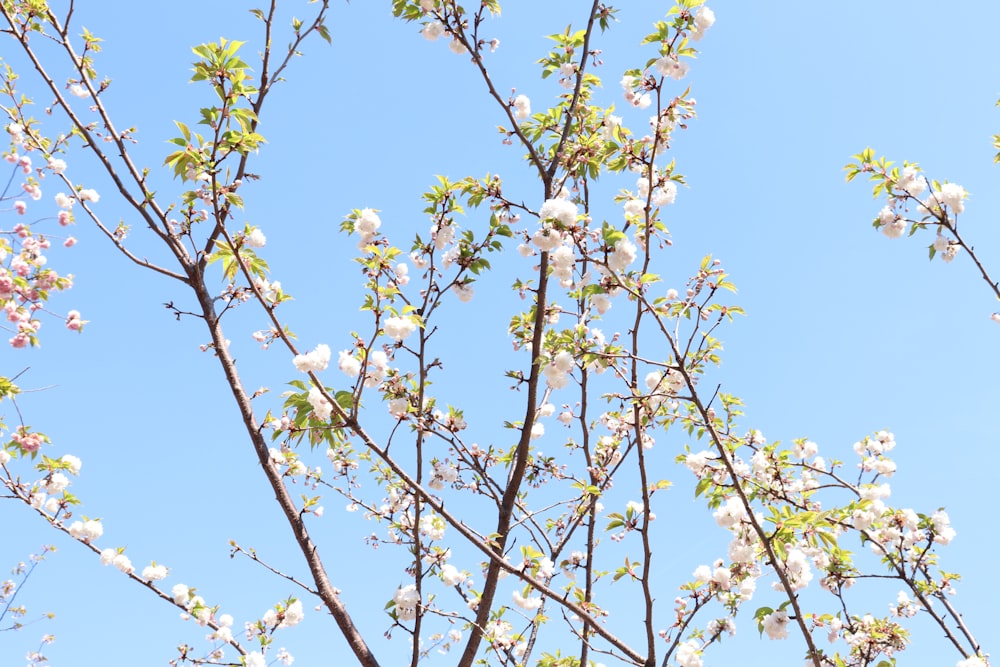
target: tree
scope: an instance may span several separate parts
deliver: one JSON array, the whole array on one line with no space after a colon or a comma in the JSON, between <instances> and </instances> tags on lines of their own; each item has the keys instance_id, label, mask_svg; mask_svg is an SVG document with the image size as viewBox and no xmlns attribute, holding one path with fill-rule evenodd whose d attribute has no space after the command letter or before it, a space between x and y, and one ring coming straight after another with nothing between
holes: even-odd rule
<instances>
[{"instance_id":1,"label":"tree","mask_svg":"<svg viewBox=\"0 0 1000 667\"><path fill-rule=\"evenodd\" d=\"M621 72L607 75L601 39L617 30L615 10L596 1L580 25L555 34L540 63L554 106L539 112L539 96L503 89L491 73L493 1L466 12L451 2L393 2L393 12L432 41L444 40L493 104L502 140L525 154L527 178L501 178L493 172L437 180L424 194L422 220L415 233L361 201L341 224L364 280L361 294L324 279L334 315L360 304L363 316L304 336L284 277L266 251L285 230L252 214L267 182L254 165L268 135L264 130L272 92L307 39L330 38L325 1L281 38L276 4L252 14L264 28L259 62L240 41L221 39L196 46L193 82L202 86L201 109L178 120L164 165L173 182L135 158L137 133L111 116L115 86L100 59L98 37L74 23L73 8L50 9L42 2L6 2L7 36L19 44L55 109L68 115L69 132L38 122L8 69L11 149L31 195L44 177L65 188L59 215L91 223L127 261L177 286L166 306L188 331L199 327L204 353L219 366L252 452L304 562L292 571L236 542L231 551L273 570L292 590L240 638L226 604L187 588L161 564L133 565L130 553L103 535L103 523L83 515L67 485L79 461L45 456L41 434L22 424L4 450L7 491L132 579L211 630L209 648L182 646L176 661L263 664L279 654L270 644L317 600L347 641L334 650L369 665L402 645L411 663L447 649L447 662L517 664L699 664L739 621L774 638L796 635L812 664L877 664L905 647L904 618L924 611L969 667L981 647L950 603L952 576L937 568L937 550L954 536L946 513L934 506L912 510L887 506L893 435L882 429L831 455L804 437L784 446L743 423L741 400L719 384L719 330L742 312L722 263L711 257L676 266L666 225L684 179L672 145L694 116L695 102L685 88L696 41L709 32L715 16L699 2L679 2L650 32L609 95ZM331 573L344 544L328 533L350 519L326 517L324 506L337 496L371 522L367 547L384 559L372 596L388 615L362 627L353 602L336 590L344 578ZM679 514L692 493L703 498L726 539L691 573L663 554L690 528ZM31 302L44 302L46 280L34 224L13 244L37 286L17 285L27 304L22 345L36 343ZM870 576L891 579L894 614L879 613L852 592ZM462 349L462 337L492 343L506 327L514 353ZM949 191L946 208L927 209L945 228L966 194ZM240 379L245 360L267 371L264 388ZM470 405L469 388L485 385L496 412ZM102 213L111 191L124 202L120 224ZM80 181L71 169L76 155L97 157ZM253 358L244 333L251 332L268 355ZM515 300L487 286L514 284ZM85 324L79 312L66 326L79 330Z\"/></svg>"}]
</instances>

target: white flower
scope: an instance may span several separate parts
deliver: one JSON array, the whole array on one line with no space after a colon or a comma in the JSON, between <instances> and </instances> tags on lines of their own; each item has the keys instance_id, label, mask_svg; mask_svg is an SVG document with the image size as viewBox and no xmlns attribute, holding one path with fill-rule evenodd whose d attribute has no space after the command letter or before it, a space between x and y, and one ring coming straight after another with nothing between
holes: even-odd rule
<instances>
[{"instance_id":1,"label":"white flower","mask_svg":"<svg viewBox=\"0 0 1000 667\"><path fill-rule=\"evenodd\" d=\"M463 43L456 37L450 42L449 46L449 50L458 55L463 55L461 54L467 53L467 49Z\"/></svg>"},{"instance_id":2,"label":"white flower","mask_svg":"<svg viewBox=\"0 0 1000 667\"><path fill-rule=\"evenodd\" d=\"M266 246L266 237L259 228L254 228L250 234L246 236L246 243L249 247L256 248L260 248Z\"/></svg>"},{"instance_id":3,"label":"white flower","mask_svg":"<svg viewBox=\"0 0 1000 667\"><path fill-rule=\"evenodd\" d=\"M613 252L608 256L608 266L615 271L623 271L637 259L637 248L632 242L625 238L618 240L615 244Z\"/></svg>"},{"instance_id":4,"label":"white flower","mask_svg":"<svg viewBox=\"0 0 1000 667\"><path fill-rule=\"evenodd\" d=\"M977 656L972 656L972 657L962 660L956 663L956 667L987 667L987 663L981 658Z\"/></svg>"},{"instance_id":5,"label":"white flower","mask_svg":"<svg viewBox=\"0 0 1000 667\"><path fill-rule=\"evenodd\" d=\"M645 214L645 200L634 198L630 198L625 203L623 207L626 218L643 218Z\"/></svg>"},{"instance_id":6,"label":"white flower","mask_svg":"<svg viewBox=\"0 0 1000 667\"><path fill-rule=\"evenodd\" d=\"M567 227L571 227L575 224L578 211L578 206L567 198L557 197L557 198L546 200L541 207L539 214L542 220L555 219Z\"/></svg>"},{"instance_id":7,"label":"white flower","mask_svg":"<svg viewBox=\"0 0 1000 667\"><path fill-rule=\"evenodd\" d=\"M44 485L47 493L50 494L57 494L65 490L70 484L69 478L61 472L53 472L48 478Z\"/></svg>"},{"instance_id":8,"label":"white flower","mask_svg":"<svg viewBox=\"0 0 1000 667\"><path fill-rule=\"evenodd\" d=\"M384 350L373 350L369 356L369 360L370 364L380 371L384 372L388 366L388 356Z\"/></svg>"},{"instance_id":9,"label":"white flower","mask_svg":"<svg viewBox=\"0 0 1000 667\"><path fill-rule=\"evenodd\" d=\"M398 342L406 338L416 330L417 326L411 317L390 317L385 321L384 328L384 333Z\"/></svg>"},{"instance_id":10,"label":"white flower","mask_svg":"<svg viewBox=\"0 0 1000 667\"><path fill-rule=\"evenodd\" d=\"M245 667L267 667L266 661L263 655L258 651L254 651L243 657Z\"/></svg>"},{"instance_id":11,"label":"white flower","mask_svg":"<svg viewBox=\"0 0 1000 667\"><path fill-rule=\"evenodd\" d=\"M338 366L340 370L350 377L357 377L360 373L361 363L353 355L351 350L343 350L339 352Z\"/></svg>"},{"instance_id":12,"label":"white flower","mask_svg":"<svg viewBox=\"0 0 1000 667\"><path fill-rule=\"evenodd\" d=\"M680 80L687 74L689 67L688 63L682 62L675 56L664 56L654 62L654 66L660 74L666 77L668 76L676 80Z\"/></svg>"},{"instance_id":13,"label":"white flower","mask_svg":"<svg viewBox=\"0 0 1000 667\"><path fill-rule=\"evenodd\" d=\"M456 284L452 286L452 290L461 302L466 303L470 301L474 296L474 289L471 284Z\"/></svg>"},{"instance_id":14,"label":"white flower","mask_svg":"<svg viewBox=\"0 0 1000 667\"><path fill-rule=\"evenodd\" d=\"M610 114L605 117L602 123L602 139L606 141L610 141L614 139L614 130L621 126L622 117Z\"/></svg>"},{"instance_id":15,"label":"white flower","mask_svg":"<svg viewBox=\"0 0 1000 667\"><path fill-rule=\"evenodd\" d=\"M512 595L513 601L519 607L526 610L535 610L542 606L543 600L541 597L523 596L520 591L515 590Z\"/></svg>"},{"instance_id":16,"label":"white flower","mask_svg":"<svg viewBox=\"0 0 1000 667\"><path fill-rule=\"evenodd\" d=\"M689 640L678 645L676 655L678 663L681 667L702 667L702 660L697 642L693 640Z\"/></svg>"},{"instance_id":17,"label":"white flower","mask_svg":"<svg viewBox=\"0 0 1000 667\"><path fill-rule=\"evenodd\" d=\"M168 569L162 565L153 564L142 569L141 578L147 581L157 581L165 579L168 573Z\"/></svg>"},{"instance_id":18,"label":"white flower","mask_svg":"<svg viewBox=\"0 0 1000 667\"><path fill-rule=\"evenodd\" d=\"M716 19L713 11L706 6L702 6L696 12L694 16L694 27L690 34L695 41L699 41L704 36L704 32L712 26Z\"/></svg>"},{"instance_id":19,"label":"white flower","mask_svg":"<svg viewBox=\"0 0 1000 667\"><path fill-rule=\"evenodd\" d=\"M810 458L816 455L818 451L818 445L811 441L806 441L802 443L795 443L793 450L793 454L796 458L803 459Z\"/></svg>"},{"instance_id":20,"label":"white flower","mask_svg":"<svg viewBox=\"0 0 1000 667\"><path fill-rule=\"evenodd\" d=\"M443 250L451 243L454 238L454 227L450 224L434 224L431 229L431 236L434 242L436 249Z\"/></svg>"},{"instance_id":21,"label":"white flower","mask_svg":"<svg viewBox=\"0 0 1000 667\"><path fill-rule=\"evenodd\" d=\"M441 567L441 579L445 586L453 587L462 583L467 579L466 575L460 571L453 565L446 564Z\"/></svg>"},{"instance_id":22,"label":"white flower","mask_svg":"<svg viewBox=\"0 0 1000 667\"><path fill-rule=\"evenodd\" d=\"M278 626L280 628L284 628L293 627L303 620L304 616L301 600L296 600L288 605L283 615L283 619Z\"/></svg>"},{"instance_id":23,"label":"white flower","mask_svg":"<svg viewBox=\"0 0 1000 667\"><path fill-rule=\"evenodd\" d=\"M729 590L731 586L731 572L729 568L719 566L714 569L712 575L712 581L717 584L720 589L725 590Z\"/></svg>"},{"instance_id":24,"label":"white flower","mask_svg":"<svg viewBox=\"0 0 1000 667\"><path fill-rule=\"evenodd\" d=\"M416 609L421 600L414 584L410 584L397 590L393 597L397 617L402 621L413 620L416 616Z\"/></svg>"},{"instance_id":25,"label":"white flower","mask_svg":"<svg viewBox=\"0 0 1000 667\"><path fill-rule=\"evenodd\" d=\"M546 224L536 231L532 237L532 241L538 248L544 252L550 251L558 247L562 244L562 233L548 224ZM531 252L527 252L523 250L521 252L522 256L530 256ZM526 249L530 251L530 246Z\"/></svg>"},{"instance_id":26,"label":"white flower","mask_svg":"<svg viewBox=\"0 0 1000 667\"><path fill-rule=\"evenodd\" d=\"M770 639L774 640L785 639L788 637L787 627L789 620L787 613L783 610L779 610L767 615L764 620L764 630Z\"/></svg>"},{"instance_id":27,"label":"white flower","mask_svg":"<svg viewBox=\"0 0 1000 667\"><path fill-rule=\"evenodd\" d=\"M654 206L660 207L674 203L677 192L677 184L673 181L665 181L661 186L654 190L651 200Z\"/></svg>"},{"instance_id":28,"label":"white flower","mask_svg":"<svg viewBox=\"0 0 1000 667\"><path fill-rule=\"evenodd\" d=\"M375 210L368 208L362 209L355 223L355 229L362 237L362 242L367 242L373 239L377 230L381 226L381 221Z\"/></svg>"},{"instance_id":29,"label":"white flower","mask_svg":"<svg viewBox=\"0 0 1000 667\"><path fill-rule=\"evenodd\" d=\"M943 510L939 510L931 516L934 528L934 541L941 544L948 544L956 536L956 531L950 525L950 519L947 513Z\"/></svg>"},{"instance_id":30,"label":"white flower","mask_svg":"<svg viewBox=\"0 0 1000 667\"><path fill-rule=\"evenodd\" d=\"M716 19L713 11L706 6L701 6L696 12L694 17L696 26L703 30L710 28L714 23Z\"/></svg>"},{"instance_id":31,"label":"white flower","mask_svg":"<svg viewBox=\"0 0 1000 667\"><path fill-rule=\"evenodd\" d=\"M78 197L80 201L91 201L97 203L100 199L99 194L93 189L81 189L78 193Z\"/></svg>"},{"instance_id":32,"label":"white flower","mask_svg":"<svg viewBox=\"0 0 1000 667\"><path fill-rule=\"evenodd\" d=\"M390 399L387 405L389 413L398 419L402 418L407 414L409 406L409 400L405 397Z\"/></svg>"},{"instance_id":33,"label":"white flower","mask_svg":"<svg viewBox=\"0 0 1000 667\"><path fill-rule=\"evenodd\" d=\"M70 91L74 96L82 98L86 98L90 96L89 91L82 85L78 83L75 83L70 86Z\"/></svg>"},{"instance_id":34,"label":"white flower","mask_svg":"<svg viewBox=\"0 0 1000 667\"><path fill-rule=\"evenodd\" d=\"M719 526L725 528L731 528L735 525L749 518L745 507L739 497L734 496L727 499L713 514ZM701 452L707 456L709 452Z\"/></svg>"},{"instance_id":35,"label":"white flower","mask_svg":"<svg viewBox=\"0 0 1000 667\"><path fill-rule=\"evenodd\" d=\"M897 188L915 197L922 193L926 188L926 180L919 178L919 171L914 165L904 167L901 178L897 184Z\"/></svg>"},{"instance_id":36,"label":"white flower","mask_svg":"<svg viewBox=\"0 0 1000 667\"><path fill-rule=\"evenodd\" d=\"M685 464L696 476L700 477L708 466L708 462L713 459L711 452L704 450L699 452L686 454Z\"/></svg>"},{"instance_id":37,"label":"white flower","mask_svg":"<svg viewBox=\"0 0 1000 667\"><path fill-rule=\"evenodd\" d=\"M429 41L435 41L441 37L444 33L444 25L439 21L435 21L426 23L421 31L422 36Z\"/></svg>"},{"instance_id":38,"label":"white flower","mask_svg":"<svg viewBox=\"0 0 1000 667\"><path fill-rule=\"evenodd\" d=\"M427 514L421 517L420 524L420 533L426 536L433 540L439 540L443 539L446 527L444 519L436 515Z\"/></svg>"},{"instance_id":39,"label":"white flower","mask_svg":"<svg viewBox=\"0 0 1000 667\"><path fill-rule=\"evenodd\" d=\"M67 454L62 456L60 460L69 466L69 471L74 475L78 475L82 465L81 459L73 455Z\"/></svg>"},{"instance_id":40,"label":"white flower","mask_svg":"<svg viewBox=\"0 0 1000 667\"><path fill-rule=\"evenodd\" d=\"M785 572L790 585L793 590L798 590L806 587L813 577L808 558L802 550L797 548L789 551L785 563ZM782 585L778 582L776 588Z\"/></svg>"},{"instance_id":41,"label":"white flower","mask_svg":"<svg viewBox=\"0 0 1000 667\"><path fill-rule=\"evenodd\" d=\"M112 563L117 569L126 574L131 574L134 572L134 568L129 558L124 553L119 553L113 558Z\"/></svg>"},{"instance_id":42,"label":"white flower","mask_svg":"<svg viewBox=\"0 0 1000 667\"><path fill-rule=\"evenodd\" d=\"M938 200L952 209L954 213L959 214L964 211L964 200L966 196L966 192L963 187L955 183L946 183L941 186L941 191L937 195Z\"/></svg>"},{"instance_id":43,"label":"white flower","mask_svg":"<svg viewBox=\"0 0 1000 667\"><path fill-rule=\"evenodd\" d=\"M332 404L325 398L317 387L314 386L310 388L307 400L313 408L313 413L317 419L324 421L330 418L332 411Z\"/></svg>"},{"instance_id":44,"label":"white flower","mask_svg":"<svg viewBox=\"0 0 1000 667\"><path fill-rule=\"evenodd\" d=\"M572 285L572 276L575 263L575 255L572 248L563 244L556 248L552 253L550 257L550 262L553 269L553 275L561 280L561 282L568 282Z\"/></svg>"},{"instance_id":45,"label":"white flower","mask_svg":"<svg viewBox=\"0 0 1000 667\"><path fill-rule=\"evenodd\" d=\"M56 204L61 208L66 209L71 209L74 204L75 204L75 200L68 196L64 193L60 192L55 197Z\"/></svg>"},{"instance_id":46,"label":"white flower","mask_svg":"<svg viewBox=\"0 0 1000 667\"><path fill-rule=\"evenodd\" d=\"M190 591L189 587L183 584L177 584L172 587L172 595L175 602L180 605L186 605L190 598Z\"/></svg>"},{"instance_id":47,"label":"white flower","mask_svg":"<svg viewBox=\"0 0 1000 667\"><path fill-rule=\"evenodd\" d=\"M518 94L514 100L513 104L515 111L515 118L523 120L531 116L530 100L525 94Z\"/></svg>"},{"instance_id":48,"label":"white flower","mask_svg":"<svg viewBox=\"0 0 1000 667\"><path fill-rule=\"evenodd\" d=\"M48 161L48 168L56 175L62 175L67 167L67 163L63 159L57 158L50 158Z\"/></svg>"},{"instance_id":49,"label":"white flower","mask_svg":"<svg viewBox=\"0 0 1000 667\"><path fill-rule=\"evenodd\" d=\"M611 308L612 304L611 299L605 294L594 294L591 299L591 304L599 314L603 315Z\"/></svg>"},{"instance_id":50,"label":"white flower","mask_svg":"<svg viewBox=\"0 0 1000 667\"><path fill-rule=\"evenodd\" d=\"M293 359L293 363L299 372L316 372L325 370L329 363L331 356L331 351L328 345L324 344L319 344L314 350L305 354L298 354Z\"/></svg>"},{"instance_id":51,"label":"white flower","mask_svg":"<svg viewBox=\"0 0 1000 667\"><path fill-rule=\"evenodd\" d=\"M89 520L85 522L77 521L69 526L69 531L72 537L89 543L95 540L103 534L103 527L99 520Z\"/></svg>"},{"instance_id":52,"label":"white flower","mask_svg":"<svg viewBox=\"0 0 1000 667\"><path fill-rule=\"evenodd\" d=\"M892 239L902 237L906 230L906 221L901 217L896 215L894 211L886 205L880 212L878 218L883 234Z\"/></svg>"}]
</instances>

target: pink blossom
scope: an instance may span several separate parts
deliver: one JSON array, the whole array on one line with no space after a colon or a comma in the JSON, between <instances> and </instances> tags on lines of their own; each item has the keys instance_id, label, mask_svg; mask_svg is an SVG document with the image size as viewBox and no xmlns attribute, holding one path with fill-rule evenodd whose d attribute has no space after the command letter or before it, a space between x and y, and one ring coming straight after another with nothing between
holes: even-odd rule
<instances>
[{"instance_id":1,"label":"pink blossom","mask_svg":"<svg viewBox=\"0 0 1000 667\"><path fill-rule=\"evenodd\" d=\"M19 215L24 215L27 206L26 202L22 200L19 200L14 202L14 208Z\"/></svg>"},{"instance_id":2,"label":"pink blossom","mask_svg":"<svg viewBox=\"0 0 1000 667\"><path fill-rule=\"evenodd\" d=\"M40 199L42 195L41 189L35 184L27 183L22 184L22 188L32 199L36 201Z\"/></svg>"},{"instance_id":3,"label":"pink blossom","mask_svg":"<svg viewBox=\"0 0 1000 667\"><path fill-rule=\"evenodd\" d=\"M68 314L65 326L68 329L74 331L82 331L83 325L87 322L83 320L82 321L80 312L76 310L71 310Z\"/></svg>"},{"instance_id":4,"label":"pink blossom","mask_svg":"<svg viewBox=\"0 0 1000 667\"><path fill-rule=\"evenodd\" d=\"M76 238L71 236L67 237L63 244L64 246L68 248L74 246L77 242Z\"/></svg>"},{"instance_id":5,"label":"pink blossom","mask_svg":"<svg viewBox=\"0 0 1000 667\"><path fill-rule=\"evenodd\" d=\"M42 437L36 433L24 433L23 428L16 433L12 434L11 438L15 442L26 452L31 453L38 451L42 443Z\"/></svg>"}]
</instances>

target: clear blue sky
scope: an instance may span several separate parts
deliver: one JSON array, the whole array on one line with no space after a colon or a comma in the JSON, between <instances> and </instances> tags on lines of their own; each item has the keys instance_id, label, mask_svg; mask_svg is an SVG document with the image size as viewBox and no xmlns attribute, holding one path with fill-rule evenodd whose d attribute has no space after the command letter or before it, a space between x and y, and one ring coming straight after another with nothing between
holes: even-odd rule
<instances>
[{"instance_id":1,"label":"clear blue sky","mask_svg":"<svg viewBox=\"0 0 1000 667\"><path fill-rule=\"evenodd\" d=\"M1000 237L991 134L1000 132L993 59L1000 7L990 3L917 1L766 4L715 0L716 21L688 75L700 116L674 142L674 158L688 182L666 220L675 245L665 281L678 288L707 252L723 258L749 315L720 332L727 349L718 379L747 402L746 426L783 441L807 435L829 456L850 460L852 442L880 428L894 430L898 444L893 502L927 512L946 505L959 536L943 553L943 565L966 576L956 600L982 642L989 642L991 562L984 558L997 460L993 414L998 403L995 304L965 256L950 265L926 260L928 236L890 241L869 226L879 207L866 184L845 184L841 167L867 144L896 160L917 160L931 177L959 182L971 193L962 224L986 264L1000 273ZM125 545L137 566L153 559L172 567L169 583L186 582L243 624L295 590L245 561L228 559L231 538L295 573L302 572L213 360L197 348L208 338L194 321L176 322L161 304L185 299L176 286L126 264L92 229L80 224L78 248L58 255L60 269L77 274L77 284L58 306L79 308L90 322L84 336L67 335L49 321L40 351L4 351L4 375L31 366L21 386L54 388L21 399L29 422L53 437L52 453L73 452L85 462L74 489L85 502L82 513L104 518L103 546ZM466 60L391 18L388 2L334 3L330 18L333 46L313 40L271 99L260 130L268 140L253 171L264 177L247 197L246 219L268 234L267 260L295 300L284 313L306 347L325 341L335 350L347 347L362 282L338 223L353 208L376 207L400 245L426 226L419 195L439 172L456 178L494 171L542 203L517 150L501 145L494 128L502 120ZM32 611L53 610L56 620L0 636L0 665L16 665L43 631L57 634L47 651L55 667L122 667L166 663L178 643L200 643L203 629L177 621L177 613L11 503L0 504L0 565L12 564L46 542L60 547L24 592ZM255 21L235 4L176 1L159 7L80 1L75 20L106 40L96 67L115 81L106 97L121 126L137 125L139 161L154 167L162 162L175 119L193 122L207 91L188 83L191 45L223 37L246 40L249 57L260 40ZM543 36L586 21L580 1L504 2L504 17L485 31L502 39L492 68L498 89L528 93L537 112L562 91L532 64L548 49ZM387 665L405 642L380 646L383 604L403 575L387 553L374 556L359 543L371 527L330 497L324 543L358 545L353 551L328 549L328 568ZM634 47L668 2L622 3L621 23L595 44L605 55L603 100L617 103L627 121L638 127L648 114L624 108L617 82L624 67L642 64L650 54ZM282 351L260 352L249 336L261 321L243 313L228 325L247 384L275 389L296 375ZM346 649L319 614L309 612L303 625L278 636L302 665L333 664ZM799 664L799 644L761 641L747 618L730 645L762 657L738 659L744 665ZM678 538L676 568L682 576L717 556L726 539L707 519L705 532ZM501 422L490 399L471 399L478 374L468 373L436 388L465 398L485 442ZM502 325L471 340L459 333L446 339L456 355L480 348L486 365L493 349L510 349ZM901 664L953 664L959 658L926 630ZM491 303L511 304L506 285L481 286L469 310L448 309L455 322L490 314ZM672 512L699 516L704 508L679 484ZM130 215L98 181L106 220ZM509 385L491 359L480 380L503 390ZM733 662L733 653L708 653L707 666ZM288 2L283 11L306 16L307 3ZM10 46L1 41L0 55L20 66ZM685 443L677 434L668 440L679 452ZM174 187L165 172L158 187Z\"/></svg>"}]
</instances>

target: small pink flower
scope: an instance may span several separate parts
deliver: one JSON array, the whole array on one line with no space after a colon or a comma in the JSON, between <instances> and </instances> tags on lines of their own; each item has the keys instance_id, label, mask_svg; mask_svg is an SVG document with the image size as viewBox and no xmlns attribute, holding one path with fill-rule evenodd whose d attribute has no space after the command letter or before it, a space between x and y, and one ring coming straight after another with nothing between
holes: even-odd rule
<instances>
[{"instance_id":1,"label":"small pink flower","mask_svg":"<svg viewBox=\"0 0 1000 667\"><path fill-rule=\"evenodd\" d=\"M19 215L24 215L27 206L26 202L22 200L19 200L14 202L14 207L16 211Z\"/></svg>"},{"instance_id":2,"label":"small pink flower","mask_svg":"<svg viewBox=\"0 0 1000 667\"><path fill-rule=\"evenodd\" d=\"M41 189L36 185L28 183L22 184L22 189L34 200L36 201L40 199L42 195Z\"/></svg>"},{"instance_id":3,"label":"small pink flower","mask_svg":"<svg viewBox=\"0 0 1000 667\"><path fill-rule=\"evenodd\" d=\"M87 322L82 320L80 312L76 310L71 310L68 314L66 324L66 328L73 331L82 331L83 325Z\"/></svg>"},{"instance_id":4,"label":"small pink flower","mask_svg":"<svg viewBox=\"0 0 1000 667\"><path fill-rule=\"evenodd\" d=\"M70 236L64 241L63 245L68 248L74 246L77 242L77 241L74 237Z\"/></svg>"},{"instance_id":5,"label":"small pink flower","mask_svg":"<svg viewBox=\"0 0 1000 667\"><path fill-rule=\"evenodd\" d=\"M67 210L61 210L58 214L58 221L61 226L68 226L72 221L71 213Z\"/></svg>"}]
</instances>

